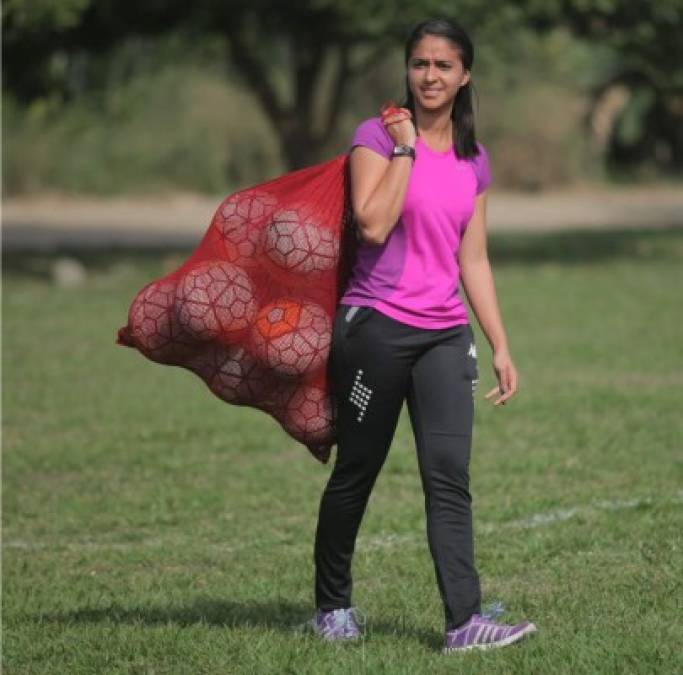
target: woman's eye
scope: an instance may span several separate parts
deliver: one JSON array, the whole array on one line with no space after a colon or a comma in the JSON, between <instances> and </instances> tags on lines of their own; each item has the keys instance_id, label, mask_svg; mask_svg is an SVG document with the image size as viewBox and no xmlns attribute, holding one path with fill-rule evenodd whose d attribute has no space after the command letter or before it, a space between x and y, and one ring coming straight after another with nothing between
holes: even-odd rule
<instances>
[{"instance_id":1,"label":"woman's eye","mask_svg":"<svg viewBox=\"0 0 683 675\"><path fill-rule=\"evenodd\" d=\"M442 63L437 63L436 65L441 69L446 70L450 69L451 65L450 64ZM428 63L426 62L414 62L414 67L418 68L423 67L428 65Z\"/></svg>"}]
</instances>

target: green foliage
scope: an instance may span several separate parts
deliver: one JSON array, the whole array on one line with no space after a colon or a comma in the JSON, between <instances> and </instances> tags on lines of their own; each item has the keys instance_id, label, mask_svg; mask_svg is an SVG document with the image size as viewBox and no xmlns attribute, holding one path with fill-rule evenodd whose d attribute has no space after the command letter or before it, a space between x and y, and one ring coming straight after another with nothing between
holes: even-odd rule
<instances>
[{"instance_id":1,"label":"green foliage","mask_svg":"<svg viewBox=\"0 0 683 675\"><path fill-rule=\"evenodd\" d=\"M13 30L31 32L48 32L64 30L75 27L80 20L85 10L92 4L92 0L5 0L2 10L4 18L9 20Z\"/></svg>"},{"instance_id":2,"label":"green foliage","mask_svg":"<svg viewBox=\"0 0 683 675\"><path fill-rule=\"evenodd\" d=\"M505 186L532 190L576 182L587 178L600 179L600 159L589 152L584 124L588 103L584 90L586 77L585 64L593 59L592 72L597 71L601 64L595 49L560 29L540 35L527 29L521 29L507 34L504 45L500 46L485 42L481 43L474 81L478 97L478 135L489 148L497 187Z\"/></svg>"},{"instance_id":3,"label":"green foliage","mask_svg":"<svg viewBox=\"0 0 683 675\"><path fill-rule=\"evenodd\" d=\"M642 165L673 172L683 167L683 128L679 104L683 58L677 33L683 1L574 0L567 2L464 1L455 8L436 0L339 3L323 0L284 4L269 0L223 4L205 0L195 3L161 0L150 3L118 3L113 0L63 0L53 3L10 0L4 7L7 21L4 68L6 92L4 184L9 193L41 189L106 192L177 188L223 192L226 185L258 181L280 170L318 162L344 146L361 109L374 114L390 82L402 81L402 46L410 28L429 16L450 15L468 27L476 44L475 79L482 96L481 129L498 157L498 186L537 188L600 175L598 164L609 158L612 170ZM628 88L629 96L610 120L609 137L591 152L590 118L603 97L616 85ZM384 82L375 75L389 59L397 70Z\"/></svg>"},{"instance_id":4,"label":"green foliage","mask_svg":"<svg viewBox=\"0 0 683 675\"><path fill-rule=\"evenodd\" d=\"M100 95L85 96L70 105L55 99L38 99L24 111L8 97L4 120L7 130L4 148L4 186L9 193L32 192L43 190L105 194L132 193L181 189L225 194L238 186L257 182L267 173L274 174L281 170L276 145L269 128L249 94L226 83L222 77L191 67L167 67L150 74L140 74L115 87L105 89Z\"/></svg>"},{"instance_id":5,"label":"green foliage","mask_svg":"<svg viewBox=\"0 0 683 675\"><path fill-rule=\"evenodd\" d=\"M527 15L532 21L542 25L554 25L559 21L570 27L579 35L598 40L613 47L619 52L623 68L640 72L659 88L683 87L683 45L680 39L680 27L683 20L683 0L663 0L656 2L645 0L569 0L562 2L550 0L527 0L524 7Z\"/></svg>"},{"instance_id":6,"label":"green foliage","mask_svg":"<svg viewBox=\"0 0 683 675\"><path fill-rule=\"evenodd\" d=\"M186 40L174 39L121 45L113 57L91 65L94 80L104 83L65 103L57 97L37 100L25 108L6 97L4 187L9 194L47 189L97 193L146 192L163 189L185 189L224 194L234 186L256 183L286 170L277 141L258 105L232 69L226 81L219 44L204 45L201 51L193 51ZM478 134L490 150L496 186L534 189L571 182L587 175L597 177L600 157L587 156L582 125L586 104L582 91L589 73L600 72L596 49L560 30L543 36L522 30L512 31L502 45L485 38L478 44L474 80L479 97ZM363 117L373 115L382 99L402 97L404 84L401 48L394 48L350 85L335 136L329 142L322 156L329 157L343 151L356 125ZM289 94L285 72L272 82L286 98ZM176 65L182 51L184 66Z\"/></svg>"},{"instance_id":7,"label":"green foliage","mask_svg":"<svg viewBox=\"0 0 683 675\"><path fill-rule=\"evenodd\" d=\"M654 101L655 96L651 89L643 87L635 91L630 103L625 109L620 118L619 123L616 129L616 135L619 141L628 145L636 142L643 135L647 121L647 113Z\"/></svg>"},{"instance_id":8,"label":"green foliage","mask_svg":"<svg viewBox=\"0 0 683 675\"><path fill-rule=\"evenodd\" d=\"M647 0L573 0L561 2L529 0L524 5L527 18L535 27L548 28L561 21L579 36L599 43L612 50L618 58L614 59L611 70L594 89L595 104L599 105L601 96L609 97L611 89L626 88L630 95L613 121L612 132L607 151L608 166L615 174L635 173L640 169L661 169L680 173L683 169L683 110L680 103L683 92L683 42L681 38L681 24L683 20L683 0L664 0L658 3Z\"/></svg>"}]
</instances>

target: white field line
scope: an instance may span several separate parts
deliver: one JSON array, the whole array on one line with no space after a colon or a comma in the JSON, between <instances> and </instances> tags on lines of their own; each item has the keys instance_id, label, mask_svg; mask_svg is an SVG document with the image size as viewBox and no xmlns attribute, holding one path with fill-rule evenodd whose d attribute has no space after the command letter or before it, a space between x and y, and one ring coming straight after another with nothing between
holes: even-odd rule
<instances>
[{"instance_id":1,"label":"white field line","mask_svg":"<svg viewBox=\"0 0 683 675\"><path fill-rule=\"evenodd\" d=\"M601 500L588 504L533 514L525 518L493 523L481 523L475 529L475 534L493 534L507 530L530 529L547 526L569 520L579 515L599 511L617 511L635 508L642 505L665 504L683 504L683 488L669 498L655 498L650 496L626 499ZM80 551L120 551L124 552L150 548L177 546L187 542L170 538L151 538L137 542L58 541L18 540L3 541L3 548L26 550L42 550L46 549ZM367 552L400 546L419 544L423 546L426 534L413 532L400 534L389 533L370 536L358 536L356 550L362 552ZM292 544L274 539L256 539L239 544L201 543L193 539L192 546L205 550L211 550L222 553L230 553L256 547L286 545L289 549L302 550L312 550L312 543L300 544Z\"/></svg>"},{"instance_id":2,"label":"white field line","mask_svg":"<svg viewBox=\"0 0 683 675\"><path fill-rule=\"evenodd\" d=\"M549 525L568 520L579 515L601 510L615 511L635 508L642 505L660 503L683 503L683 489L679 491L669 499L658 499L648 496L642 498L603 500L586 505L554 510L533 514L525 518L493 523L482 523L475 527L475 534L494 534L505 530L530 529ZM420 543L421 546L426 535L421 533L419 537L414 533L398 534L378 535L364 538L359 536L357 549L364 551L368 551Z\"/></svg>"}]
</instances>

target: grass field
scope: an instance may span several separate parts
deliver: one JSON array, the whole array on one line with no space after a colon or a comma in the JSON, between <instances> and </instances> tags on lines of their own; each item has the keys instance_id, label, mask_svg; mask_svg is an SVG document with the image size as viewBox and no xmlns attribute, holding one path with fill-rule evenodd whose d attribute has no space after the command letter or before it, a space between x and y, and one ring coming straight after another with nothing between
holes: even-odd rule
<instances>
[{"instance_id":1,"label":"grass field","mask_svg":"<svg viewBox=\"0 0 683 675\"><path fill-rule=\"evenodd\" d=\"M422 492L406 410L362 524L354 564L354 602L368 615L367 638L358 645L331 645L291 631L313 612L313 542L319 497L330 472L262 413L221 403L188 371L160 366L112 342L136 290L186 254L89 254L89 283L81 289L59 290L48 281L49 258L15 254L6 258L4 271L3 666L4 673L318 673L601 674L681 672L683 461L683 324L681 320L683 230L580 233L492 237L491 250L499 297L521 381L520 393L504 408L493 408L482 396L494 383L488 346L477 326L480 372L471 473L477 559L485 603L502 601L506 620L533 619L540 632L518 646L478 653L441 656L443 613L426 541Z\"/></svg>"}]
</instances>

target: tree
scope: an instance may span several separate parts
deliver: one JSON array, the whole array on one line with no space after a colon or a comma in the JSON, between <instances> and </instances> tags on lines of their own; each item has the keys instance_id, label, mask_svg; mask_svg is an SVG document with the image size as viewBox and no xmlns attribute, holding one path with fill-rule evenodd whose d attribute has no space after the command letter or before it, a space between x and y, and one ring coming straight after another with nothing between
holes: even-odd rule
<instances>
[{"instance_id":1,"label":"tree","mask_svg":"<svg viewBox=\"0 0 683 675\"><path fill-rule=\"evenodd\" d=\"M3 7L4 29L4 84L24 102L56 90L68 98L68 65L105 52L132 36L152 36L178 30L193 31L198 41L208 34L217 34L225 40L227 58L244 83L254 93L277 136L286 162L292 169L316 162L336 129L341 104L345 99L351 82L384 57L388 50L401 45L414 23L449 10L478 37L498 35L500 42L522 25L541 31L568 25L578 37L609 46L617 57L611 74L594 89L595 107L617 86L625 87L631 96L615 118L610 141L611 157L637 162L651 157L680 169L683 164L683 43L680 39L683 0L488 0L463 0L454 7L439 0L317 0L193 0L141 0L135 3L121 3L114 0L6 0ZM275 87L276 75L286 73L288 96Z\"/></svg>"},{"instance_id":2,"label":"tree","mask_svg":"<svg viewBox=\"0 0 683 675\"><path fill-rule=\"evenodd\" d=\"M384 57L389 49L403 42L410 27L424 18L438 13L443 4L435 0L407 1L348 0L342 4L333 0L295 0L285 3L274 0L197 0L191 3L177 0L150 0L138 3L119 3L114 0L44 0L34 13L35 0L7 0L5 7L5 84L26 101L61 85L50 73L49 60L56 54L72 57L77 54L102 52L132 35L156 35L181 28L196 31L198 40L203 34L217 33L224 37L232 69L239 73L246 87L252 90L279 138L283 155L289 167L296 168L319 161L321 150L334 134L342 104L351 81ZM495 2L483 10L475 0L462 2L458 15L463 21L482 22L495 10ZM291 94L288 101L274 86L273 73L285 69ZM331 83L325 96L320 95L325 82L326 69L332 70ZM316 111L315 101L327 102L322 111Z\"/></svg>"},{"instance_id":3,"label":"tree","mask_svg":"<svg viewBox=\"0 0 683 675\"><path fill-rule=\"evenodd\" d=\"M616 164L638 164L647 160L679 170L683 169L683 41L680 34L683 21L683 0L535 0L527 0L523 7L528 22L538 30L552 29L561 21L578 36L608 47L617 55L611 73L596 85L592 93L594 110L608 108L610 99L618 102L613 108L611 131L608 141L608 157Z\"/></svg>"}]
</instances>

